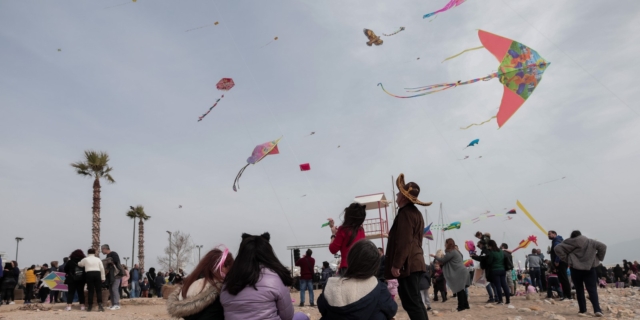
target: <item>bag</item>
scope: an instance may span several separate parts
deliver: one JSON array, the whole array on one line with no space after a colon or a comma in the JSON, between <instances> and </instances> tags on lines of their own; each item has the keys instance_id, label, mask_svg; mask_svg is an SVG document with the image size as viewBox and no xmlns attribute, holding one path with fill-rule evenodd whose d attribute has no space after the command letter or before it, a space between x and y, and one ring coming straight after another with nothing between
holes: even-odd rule
<instances>
[{"instance_id":1,"label":"bag","mask_svg":"<svg viewBox=\"0 0 640 320\"><path fill-rule=\"evenodd\" d=\"M76 265L74 271L73 275L72 273L72 278L74 282L78 282L83 280L84 278L84 269Z\"/></svg>"}]
</instances>

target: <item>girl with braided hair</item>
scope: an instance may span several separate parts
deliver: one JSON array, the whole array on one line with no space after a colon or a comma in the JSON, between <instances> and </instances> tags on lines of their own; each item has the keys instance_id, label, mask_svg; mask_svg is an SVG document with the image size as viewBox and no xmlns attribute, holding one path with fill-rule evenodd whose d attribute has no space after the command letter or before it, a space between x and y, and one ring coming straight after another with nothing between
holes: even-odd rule
<instances>
[{"instance_id":1,"label":"girl with braided hair","mask_svg":"<svg viewBox=\"0 0 640 320\"><path fill-rule=\"evenodd\" d=\"M344 221L340 227L336 227L332 219L329 220L329 224L332 234L329 249L332 254L341 253L341 260L338 274L343 275L348 266L348 259L347 259L350 248L358 241L365 238L365 234L362 225L366 217L365 205L354 202L344 210Z\"/></svg>"}]
</instances>

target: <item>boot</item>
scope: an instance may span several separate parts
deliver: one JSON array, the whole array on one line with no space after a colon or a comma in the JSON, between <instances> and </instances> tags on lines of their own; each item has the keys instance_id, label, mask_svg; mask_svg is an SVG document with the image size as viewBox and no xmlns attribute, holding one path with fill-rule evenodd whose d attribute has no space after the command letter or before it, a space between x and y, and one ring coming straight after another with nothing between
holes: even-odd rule
<instances>
[{"instance_id":1,"label":"boot","mask_svg":"<svg viewBox=\"0 0 640 320\"><path fill-rule=\"evenodd\" d=\"M98 311L100 312L104 312L104 309L101 303L99 303L98 306Z\"/></svg>"},{"instance_id":2,"label":"boot","mask_svg":"<svg viewBox=\"0 0 640 320\"><path fill-rule=\"evenodd\" d=\"M446 291L442 293L442 303L446 302L447 300L447 293Z\"/></svg>"},{"instance_id":3,"label":"boot","mask_svg":"<svg viewBox=\"0 0 640 320\"><path fill-rule=\"evenodd\" d=\"M92 310L92 306L90 303L87 308L87 312L91 312Z\"/></svg>"}]
</instances>

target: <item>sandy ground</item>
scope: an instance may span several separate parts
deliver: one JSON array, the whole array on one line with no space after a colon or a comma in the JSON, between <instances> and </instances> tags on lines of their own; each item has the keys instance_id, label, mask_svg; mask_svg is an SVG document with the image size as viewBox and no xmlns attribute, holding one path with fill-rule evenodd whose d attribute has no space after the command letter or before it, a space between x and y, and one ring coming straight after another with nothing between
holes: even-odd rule
<instances>
[{"instance_id":1,"label":"sandy ground","mask_svg":"<svg viewBox=\"0 0 640 320\"><path fill-rule=\"evenodd\" d=\"M578 309L576 301L554 301L543 299L528 300L524 297L512 297L512 307L488 305L485 303L487 298L485 289L471 288L470 293L471 310L460 312L453 311L457 305L455 299L449 299L446 303L438 302L431 303L434 311L429 313L429 317L433 319L502 319L506 320L549 319L561 320L568 319L583 319L577 316ZM95 312L80 312L76 304L71 312L64 311L65 304L42 305L52 310L45 311L19 310L23 306L21 300L15 305L0 305L0 319L4 320L39 319L130 319L134 320L151 319L172 319L165 311L165 300L154 298L148 299L122 300L122 309L117 311ZM606 318L613 319L625 318L630 319L640 319L640 292L636 289L608 289L599 291L600 302ZM296 310L309 314L312 320L318 320L320 315L316 307L297 307L298 303L294 303ZM400 306L395 319L400 320L408 319L407 315ZM293 292L292 298L299 302L299 292ZM591 304L587 302L590 314L593 315ZM315 291L316 298L321 291Z\"/></svg>"}]
</instances>

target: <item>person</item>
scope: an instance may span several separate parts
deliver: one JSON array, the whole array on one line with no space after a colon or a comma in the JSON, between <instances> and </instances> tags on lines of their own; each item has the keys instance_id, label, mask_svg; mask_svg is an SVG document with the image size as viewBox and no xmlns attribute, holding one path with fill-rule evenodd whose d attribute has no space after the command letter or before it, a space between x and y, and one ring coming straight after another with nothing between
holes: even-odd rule
<instances>
[{"instance_id":1,"label":"person","mask_svg":"<svg viewBox=\"0 0 640 320\"><path fill-rule=\"evenodd\" d=\"M380 257L380 265L378 273L378 279L381 281L385 281L384 277L384 273L386 256L385 256L383 248L379 247L378 248L378 249Z\"/></svg>"},{"instance_id":2,"label":"person","mask_svg":"<svg viewBox=\"0 0 640 320\"><path fill-rule=\"evenodd\" d=\"M421 213L415 205L428 206L432 204L419 201L420 186L414 182L405 183L404 174L401 173L396 180L396 184L399 190L396 201L399 209L389 233L386 252L385 279L398 279L399 284L398 293L403 307L411 320L421 320L428 319L427 312L421 296L419 286L420 280L426 271L426 267L422 245L423 241L424 221Z\"/></svg>"},{"instance_id":3,"label":"person","mask_svg":"<svg viewBox=\"0 0 640 320\"><path fill-rule=\"evenodd\" d=\"M295 262L295 265L300 267L300 307L303 307L305 302L305 291L309 290L309 301L311 307L315 306L315 302L313 289L313 280L315 261L312 257L312 253L313 253L311 249L307 249L306 254Z\"/></svg>"},{"instance_id":4,"label":"person","mask_svg":"<svg viewBox=\"0 0 640 320\"><path fill-rule=\"evenodd\" d=\"M100 312L104 312L102 297L102 283L106 280L105 275L105 271L103 263L99 258L95 256L95 249L91 248L87 252L87 256L78 262L78 266L85 269L85 277L88 289L88 304L87 311L91 313L93 304L94 292L97 296L98 310Z\"/></svg>"},{"instance_id":5,"label":"person","mask_svg":"<svg viewBox=\"0 0 640 320\"><path fill-rule=\"evenodd\" d=\"M130 271L131 293L131 298L137 298L139 295L140 287L141 275L138 264L135 264L133 269Z\"/></svg>"},{"instance_id":6,"label":"person","mask_svg":"<svg viewBox=\"0 0 640 320\"><path fill-rule=\"evenodd\" d=\"M427 306L427 311L431 311L432 310L430 301L429 296L429 290L431 286L430 267L427 267L427 272L425 272L420 280L419 287L420 290L423 303Z\"/></svg>"},{"instance_id":7,"label":"person","mask_svg":"<svg viewBox=\"0 0 640 320\"><path fill-rule=\"evenodd\" d=\"M156 277L155 280L155 284L154 282L156 295L158 298L162 298L163 297L163 293L162 289L166 282L164 275L162 272L158 272Z\"/></svg>"},{"instance_id":8,"label":"person","mask_svg":"<svg viewBox=\"0 0 640 320\"><path fill-rule=\"evenodd\" d=\"M547 281L547 275L548 269L547 264L545 261L545 257L542 253L540 249L537 249L536 255L537 254L540 258L541 264L540 269L540 273L541 285L542 285L541 289L542 291L546 291L548 286Z\"/></svg>"},{"instance_id":9,"label":"person","mask_svg":"<svg viewBox=\"0 0 640 320\"><path fill-rule=\"evenodd\" d=\"M82 250L78 249L72 252L69 256L70 259L66 262L64 270L65 274L65 282L68 287L66 298L67 308L66 306L66 311L71 311L71 307L76 293L77 293L81 311L85 311L85 302L84 289L86 282L85 268L79 266L79 262L85 258L85 255Z\"/></svg>"},{"instance_id":10,"label":"person","mask_svg":"<svg viewBox=\"0 0 640 320\"><path fill-rule=\"evenodd\" d=\"M292 286L293 280L288 269L282 265L276 256L270 244L270 236L268 232L258 236L244 233L233 267L225 277L223 289L220 295L220 301L224 310L224 319L229 320L257 319L270 320L292 319L294 315L294 310L288 286Z\"/></svg>"},{"instance_id":11,"label":"person","mask_svg":"<svg viewBox=\"0 0 640 320\"><path fill-rule=\"evenodd\" d=\"M479 262L480 271L484 272L485 278L488 283L485 287L489 297L487 303L492 303L497 301L497 295L495 295L496 289L494 285L491 281L492 273L490 269L487 269L487 261L490 250L488 250L488 242L491 238L487 238L486 244L483 240L478 241L477 246L480 250L480 255L474 254L471 255L471 258ZM476 234L476 238L479 233L482 237L482 233L478 232Z\"/></svg>"},{"instance_id":12,"label":"person","mask_svg":"<svg viewBox=\"0 0 640 320\"><path fill-rule=\"evenodd\" d=\"M121 283L119 293L121 299L123 296L123 291L127 296L127 297L131 298L131 295L128 288L129 286L130 273L129 273L127 265L123 265L124 275L121 280Z\"/></svg>"},{"instance_id":13,"label":"person","mask_svg":"<svg viewBox=\"0 0 640 320\"><path fill-rule=\"evenodd\" d=\"M153 297L153 293L154 289L156 276L155 270L152 266L146 274L146 278L148 281L150 285L150 288L148 293L148 297Z\"/></svg>"},{"instance_id":14,"label":"person","mask_svg":"<svg viewBox=\"0 0 640 320\"><path fill-rule=\"evenodd\" d=\"M599 281L599 287L602 288L606 288L607 286L607 282L605 277L601 277Z\"/></svg>"},{"instance_id":15,"label":"person","mask_svg":"<svg viewBox=\"0 0 640 320\"><path fill-rule=\"evenodd\" d=\"M528 255L525 261L525 269L528 269L530 274L533 286L538 288L541 290L543 289L541 279L541 268L542 262L540 258L537 254L537 250L532 248L532 254Z\"/></svg>"},{"instance_id":16,"label":"person","mask_svg":"<svg viewBox=\"0 0 640 320\"><path fill-rule=\"evenodd\" d=\"M329 278L333 277L334 273L330 266L328 261L324 261L321 273L320 285L321 284L323 289Z\"/></svg>"},{"instance_id":17,"label":"person","mask_svg":"<svg viewBox=\"0 0 640 320\"><path fill-rule=\"evenodd\" d=\"M616 283L621 282L623 278L624 272L620 265L619 264L615 264L617 265L613 268L614 279Z\"/></svg>"},{"instance_id":18,"label":"person","mask_svg":"<svg viewBox=\"0 0 640 320\"><path fill-rule=\"evenodd\" d=\"M144 278L144 279L140 286L141 290L141 297L147 298L148 297L149 297L150 284L148 278Z\"/></svg>"},{"instance_id":19,"label":"person","mask_svg":"<svg viewBox=\"0 0 640 320\"><path fill-rule=\"evenodd\" d=\"M490 233L483 233L479 231L475 233L475 237L485 246L489 244L487 243L491 240L491 236Z\"/></svg>"},{"instance_id":20,"label":"person","mask_svg":"<svg viewBox=\"0 0 640 320\"><path fill-rule=\"evenodd\" d=\"M60 265L58 269L60 273L61 272L65 272L65 268L67 263L68 263L69 259L68 257L64 257L63 260L63 264ZM61 298L60 296L61 301L66 302L67 300L67 292L63 291L61 292L60 293Z\"/></svg>"},{"instance_id":21,"label":"person","mask_svg":"<svg viewBox=\"0 0 640 320\"><path fill-rule=\"evenodd\" d=\"M323 319L376 320L384 320L391 319L395 316L398 307L385 284L377 279L377 274L379 269L380 257L376 247L370 240L360 240L352 246L348 256L348 268L342 276L330 278L318 299L318 307Z\"/></svg>"},{"instance_id":22,"label":"person","mask_svg":"<svg viewBox=\"0 0 640 320\"><path fill-rule=\"evenodd\" d=\"M38 296L40 300L41 303L50 303L47 300L51 291L49 287L45 285L44 278L50 274L51 270L47 267L42 267L40 273L39 281L37 285L38 291Z\"/></svg>"},{"instance_id":23,"label":"person","mask_svg":"<svg viewBox=\"0 0 640 320\"><path fill-rule=\"evenodd\" d=\"M552 297L553 299L553 291L554 289L557 293L559 298L563 297L563 294L562 289L559 282L556 268L554 264L550 262L548 264L548 268L547 291L547 298L551 299Z\"/></svg>"},{"instance_id":24,"label":"person","mask_svg":"<svg viewBox=\"0 0 640 320\"><path fill-rule=\"evenodd\" d=\"M556 246L563 242L563 236L558 235L556 231L550 230L548 233L548 237L552 242L550 257L551 260L557 268L558 276L563 291L564 297L560 300L570 299L571 301L572 297L571 284L570 284L567 272L568 266L565 262L560 260L555 251Z\"/></svg>"},{"instance_id":25,"label":"person","mask_svg":"<svg viewBox=\"0 0 640 320\"><path fill-rule=\"evenodd\" d=\"M395 298L398 294L398 288L399 284L397 280L395 279L391 279L387 280L387 289L389 290L392 300L395 300Z\"/></svg>"},{"instance_id":26,"label":"person","mask_svg":"<svg viewBox=\"0 0 640 320\"><path fill-rule=\"evenodd\" d=\"M603 317L602 309L600 309L597 290L597 277L595 268L605 258L607 246L602 243L582 235L580 231L577 230L572 232L571 237L555 247L555 252L560 260L571 266L570 270L573 283L576 289L576 294L580 314L585 314L587 311L585 293L585 286L590 298L596 317Z\"/></svg>"},{"instance_id":27,"label":"person","mask_svg":"<svg viewBox=\"0 0 640 320\"><path fill-rule=\"evenodd\" d=\"M438 293L441 293L442 303L446 302L447 298L446 281L444 277L443 270L438 262L434 262L434 273L432 279L434 286L434 301L438 301Z\"/></svg>"},{"instance_id":28,"label":"person","mask_svg":"<svg viewBox=\"0 0 640 320\"><path fill-rule=\"evenodd\" d=\"M112 274L113 280L109 285L109 289L111 300L111 305L110 310L120 310L120 304L119 302L120 298L120 286L122 278L124 275L119 256L115 251L111 251L108 244L103 244L101 247L101 252L106 256L106 260L110 258L112 260L108 263L109 273Z\"/></svg>"},{"instance_id":29,"label":"person","mask_svg":"<svg viewBox=\"0 0 640 320\"><path fill-rule=\"evenodd\" d=\"M35 274L35 265L33 265L27 269L25 273L26 287L25 298L24 303L27 304L31 304L31 300L33 297L34 293L34 289L37 279L36 275Z\"/></svg>"},{"instance_id":30,"label":"person","mask_svg":"<svg viewBox=\"0 0 640 320\"><path fill-rule=\"evenodd\" d=\"M59 300L59 291L55 290L51 290L49 294L49 300L51 304L57 303L61 302ZM51 261L51 269L50 267L49 273L53 272L57 272L59 271L58 267L60 262L56 261Z\"/></svg>"},{"instance_id":31,"label":"person","mask_svg":"<svg viewBox=\"0 0 640 320\"><path fill-rule=\"evenodd\" d=\"M358 203L351 203L344 211L344 221L340 227L336 227L332 219L329 220L329 224L332 233L331 240L329 247L329 251L333 254L340 252L341 260L338 270L339 275L343 274L348 266L348 254L352 245L359 240L365 238L365 234L362 225L366 217L366 213L365 206Z\"/></svg>"},{"instance_id":32,"label":"person","mask_svg":"<svg viewBox=\"0 0 640 320\"><path fill-rule=\"evenodd\" d=\"M628 273L628 277L630 284L629 282L630 287L636 287L637 285L637 275L632 272L632 270L629 270Z\"/></svg>"},{"instance_id":33,"label":"person","mask_svg":"<svg viewBox=\"0 0 640 320\"><path fill-rule=\"evenodd\" d=\"M487 272L491 272L491 281L496 289L496 303L500 305L504 304L503 299L503 295L505 298L507 306L510 304L510 295L509 288L506 281L506 267L509 263L503 251L499 248L494 240L490 240L488 243L488 250L490 251L487 258Z\"/></svg>"},{"instance_id":34,"label":"person","mask_svg":"<svg viewBox=\"0 0 640 320\"><path fill-rule=\"evenodd\" d=\"M169 284L173 284L176 276L176 274L173 269L170 268L169 270L168 277L168 282Z\"/></svg>"},{"instance_id":35,"label":"person","mask_svg":"<svg viewBox=\"0 0 640 320\"><path fill-rule=\"evenodd\" d=\"M514 296L517 291L517 273L515 269L512 269L511 271L510 284L510 288L511 296Z\"/></svg>"},{"instance_id":36,"label":"person","mask_svg":"<svg viewBox=\"0 0 640 320\"><path fill-rule=\"evenodd\" d=\"M462 311L470 308L465 290L469 275L463 263L463 256L456 248L455 242L452 238L448 238L445 242L445 255L441 258L432 255L435 259L437 261L443 265L442 269L448 286L455 293L458 300L458 304L457 311ZM497 249L496 245L488 249L494 248L497 250L501 257L503 257L502 253ZM495 245L495 241L488 242ZM497 272L492 273L497 275ZM502 277L504 280L504 273Z\"/></svg>"},{"instance_id":37,"label":"person","mask_svg":"<svg viewBox=\"0 0 640 320\"><path fill-rule=\"evenodd\" d=\"M224 319L224 313L220 299L220 293L222 289L224 278L231 268L234 262L233 255L226 249L215 248L207 253L200 261L192 273L183 280L183 284L181 288L172 292L169 296L167 302L167 310L169 314L175 318L183 318L186 320L202 320L206 319L219 320Z\"/></svg>"},{"instance_id":38,"label":"person","mask_svg":"<svg viewBox=\"0 0 640 320\"><path fill-rule=\"evenodd\" d=\"M0 272L0 306L3 302L8 305L10 301L13 296L13 291L17 282L13 274L13 266L12 262L6 262L3 269Z\"/></svg>"},{"instance_id":39,"label":"person","mask_svg":"<svg viewBox=\"0 0 640 320\"><path fill-rule=\"evenodd\" d=\"M513 287L512 280L512 272L514 269L513 258L511 253L508 249L508 245L506 243L502 243L500 246L500 250L503 252L505 260L506 282L509 287L510 291L510 296L514 296L515 292L515 287Z\"/></svg>"}]
</instances>

